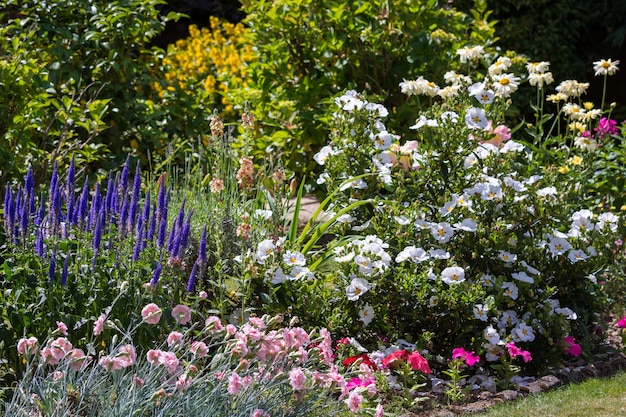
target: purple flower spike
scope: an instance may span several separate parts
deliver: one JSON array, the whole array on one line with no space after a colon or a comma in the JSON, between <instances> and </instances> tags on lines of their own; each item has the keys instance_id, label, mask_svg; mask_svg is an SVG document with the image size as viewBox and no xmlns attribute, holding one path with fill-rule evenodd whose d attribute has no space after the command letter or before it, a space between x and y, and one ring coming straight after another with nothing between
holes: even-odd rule
<instances>
[{"instance_id":1,"label":"purple flower spike","mask_svg":"<svg viewBox=\"0 0 626 417\"><path fill-rule=\"evenodd\" d=\"M126 195L124 195L124 199L123 201L121 215L119 224L122 231L122 233L124 233L125 227L127 222L129 209L129 203L128 199Z\"/></svg>"},{"instance_id":2,"label":"purple flower spike","mask_svg":"<svg viewBox=\"0 0 626 417\"><path fill-rule=\"evenodd\" d=\"M130 231L133 230L136 224L137 220L137 214L140 192L141 187L141 183L140 168L139 163L136 164L136 170L133 183L133 187L130 204L130 209L128 221Z\"/></svg>"},{"instance_id":3,"label":"purple flower spike","mask_svg":"<svg viewBox=\"0 0 626 417\"><path fill-rule=\"evenodd\" d=\"M189 214L185 223L182 230L180 239L181 239L180 245L180 249L182 250L186 248L188 243L188 240L190 232L190 223L191 217L193 213L193 209Z\"/></svg>"},{"instance_id":4,"label":"purple flower spike","mask_svg":"<svg viewBox=\"0 0 626 417\"><path fill-rule=\"evenodd\" d=\"M133 253L133 261L138 261L141 251L143 247L142 243L143 241L143 228L144 230L143 224L138 230L136 236L136 240Z\"/></svg>"},{"instance_id":5,"label":"purple flower spike","mask_svg":"<svg viewBox=\"0 0 626 417\"><path fill-rule=\"evenodd\" d=\"M126 193L128 186L128 179L129 169L130 155L128 155L126 159L125 163L123 167L119 183L118 185L119 189L119 194L122 195L126 194Z\"/></svg>"},{"instance_id":6,"label":"purple flower spike","mask_svg":"<svg viewBox=\"0 0 626 417\"><path fill-rule=\"evenodd\" d=\"M54 279L56 267L56 263L57 247L55 246L50 260L49 273L49 280L52 282Z\"/></svg>"},{"instance_id":7,"label":"purple flower spike","mask_svg":"<svg viewBox=\"0 0 626 417\"><path fill-rule=\"evenodd\" d=\"M94 194L92 198L91 207L89 217L89 228L93 230L96 226L101 206L101 201L100 188L99 183L96 183L95 188Z\"/></svg>"},{"instance_id":8,"label":"purple flower spike","mask_svg":"<svg viewBox=\"0 0 626 417\"><path fill-rule=\"evenodd\" d=\"M81 193L77 206L77 223L80 225L84 224L86 217L87 217L88 207L89 188L88 187L88 178L86 178Z\"/></svg>"},{"instance_id":9,"label":"purple flower spike","mask_svg":"<svg viewBox=\"0 0 626 417\"><path fill-rule=\"evenodd\" d=\"M51 206L54 200L54 195L56 191L58 184L58 165L56 161L55 161L52 175L49 188L49 196L51 204Z\"/></svg>"},{"instance_id":10,"label":"purple flower spike","mask_svg":"<svg viewBox=\"0 0 626 417\"><path fill-rule=\"evenodd\" d=\"M180 208L177 216L176 225L178 229L178 230L182 230L184 224L185 212L186 197L184 197Z\"/></svg>"},{"instance_id":11,"label":"purple flower spike","mask_svg":"<svg viewBox=\"0 0 626 417\"><path fill-rule=\"evenodd\" d=\"M21 210L20 221L20 228L22 235L23 238L25 239L28 232L29 219L30 215L29 216L30 210L30 204L28 200L28 197L25 198L27 199L23 202Z\"/></svg>"},{"instance_id":12,"label":"purple flower spike","mask_svg":"<svg viewBox=\"0 0 626 417\"><path fill-rule=\"evenodd\" d=\"M37 254L41 259L45 259L45 248L44 241L43 230L41 227L37 229L37 237L36 241L35 248Z\"/></svg>"},{"instance_id":13,"label":"purple flower spike","mask_svg":"<svg viewBox=\"0 0 626 417\"><path fill-rule=\"evenodd\" d=\"M13 220L11 216L12 209L11 208L13 204L13 197L11 188L7 185L5 191L4 204L4 208L3 212L4 214L4 223L5 229L7 236L10 236L10 232L12 231L13 227Z\"/></svg>"},{"instance_id":14,"label":"purple flower spike","mask_svg":"<svg viewBox=\"0 0 626 417\"><path fill-rule=\"evenodd\" d=\"M199 260L202 264L206 264L207 260L207 228L205 225L201 238L199 248Z\"/></svg>"},{"instance_id":15,"label":"purple flower spike","mask_svg":"<svg viewBox=\"0 0 626 417\"><path fill-rule=\"evenodd\" d=\"M105 208L108 214L109 213L113 212L115 206L113 205L116 186L115 181L113 177L111 172L109 172L108 176L106 192L105 197Z\"/></svg>"},{"instance_id":16,"label":"purple flower spike","mask_svg":"<svg viewBox=\"0 0 626 417\"><path fill-rule=\"evenodd\" d=\"M69 254L65 257L65 258L61 276L61 284L62 286L66 286L68 274Z\"/></svg>"},{"instance_id":17,"label":"purple flower spike","mask_svg":"<svg viewBox=\"0 0 626 417\"><path fill-rule=\"evenodd\" d=\"M65 193L66 191L66 198L68 202L73 200L75 183L75 168L74 157L73 155L68 169L67 176L66 188Z\"/></svg>"},{"instance_id":18,"label":"purple flower spike","mask_svg":"<svg viewBox=\"0 0 626 417\"><path fill-rule=\"evenodd\" d=\"M154 237L156 230L156 222L157 218L156 213L156 203L153 203L153 214L151 218L150 219L150 223L149 227L147 231L147 235L146 236L147 240L152 241Z\"/></svg>"},{"instance_id":19,"label":"purple flower spike","mask_svg":"<svg viewBox=\"0 0 626 417\"><path fill-rule=\"evenodd\" d=\"M195 288L195 282L197 266L198 262L195 262L193 266L188 280L187 287L187 291L189 292L193 292Z\"/></svg>"},{"instance_id":20,"label":"purple flower spike","mask_svg":"<svg viewBox=\"0 0 626 417\"><path fill-rule=\"evenodd\" d=\"M157 286L162 270L162 263L160 262L158 262L155 269L153 276L150 282L151 285L155 287Z\"/></svg>"},{"instance_id":21,"label":"purple flower spike","mask_svg":"<svg viewBox=\"0 0 626 417\"><path fill-rule=\"evenodd\" d=\"M146 231L149 223L150 209L150 194L151 193L147 192L142 213L138 220L137 227L140 228L145 225L146 229Z\"/></svg>"},{"instance_id":22,"label":"purple flower spike","mask_svg":"<svg viewBox=\"0 0 626 417\"><path fill-rule=\"evenodd\" d=\"M25 179L25 189L30 201L30 214L35 214L36 207L35 202L34 181L34 177L31 165L29 167Z\"/></svg>"},{"instance_id":23,"label":"purple flower spike","mask_svg":"<svg viewBox=\"0 0 626 417\"><path fill-rule=\"evenodd\" d=\"M172 226L171 231L170 231L167 244L167 250L171 253L173 254L174 245L176 241L178 233L177 228L177 224L176 222L172 224Z\"/></svg>"}]
</instances>

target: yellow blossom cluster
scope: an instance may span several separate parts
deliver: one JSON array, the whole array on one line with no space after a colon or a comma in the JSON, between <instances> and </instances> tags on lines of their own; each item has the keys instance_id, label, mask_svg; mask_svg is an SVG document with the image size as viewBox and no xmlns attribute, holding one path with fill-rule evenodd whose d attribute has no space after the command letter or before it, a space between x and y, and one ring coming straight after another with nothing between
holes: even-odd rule
<instances>
[{"instance_id":1,"label":"yellow blossom cluster","mask_svg":"<svg viewBox=\"0 0 626 417\"><path fill-rule=\"evenodd\" d=\"M246 39L246 29L241 23L235 24L210 17L210 28L199 28L194 25L189 26L190 37L177 41L175 45L169 49L163 63L166 69L165 78L167 82L167 90L173 91L178 87L188 92L197 91L202 88L210 95L215 97L216 105L223 106L223 111L227 113L232 112L232 104L228 98L228 90L245 86L249 75L249 64L256 59L252 44ZM166 93L161 87L160 91L161 97Z\"/></svg>"}]
</instances>

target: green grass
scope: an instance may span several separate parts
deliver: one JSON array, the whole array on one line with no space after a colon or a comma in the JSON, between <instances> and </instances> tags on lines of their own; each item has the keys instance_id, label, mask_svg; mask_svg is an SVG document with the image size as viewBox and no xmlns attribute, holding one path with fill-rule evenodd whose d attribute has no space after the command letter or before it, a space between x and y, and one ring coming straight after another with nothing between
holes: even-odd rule
<instances>
[{"instance_id":1,"label":"green grass","mask_svg":"<svg viewBox=\"0 0 626 417\"><path fill-rule=\"evenodd\" d=\"M621 372L611 378L591 379L579 384L573 384L547 393L532 395L516 401L499 405L484 413L471 415L477 417L526 417L530 416L553 417L603 417L626 416L626 373Z\"/></svg>"}]
</instances>

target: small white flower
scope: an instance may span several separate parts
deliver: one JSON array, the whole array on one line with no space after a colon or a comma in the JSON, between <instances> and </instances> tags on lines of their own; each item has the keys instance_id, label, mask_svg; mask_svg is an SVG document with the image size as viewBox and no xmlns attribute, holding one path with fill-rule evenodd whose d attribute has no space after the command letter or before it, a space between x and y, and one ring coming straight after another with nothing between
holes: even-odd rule
<instances>
[{"instance_id":1,"label":"small white flower","mask_svg":"<svg viewBox=\"0 0 626 417\"><path fill-rule=\"evenodd\" d=\"M459 115L456 113L452 111L446 111L442 113L440 117L443 122L452 123L457 123L459 119Z\"/></svg>"},{"instance_id":2,"label":"small white flower","mask_svg":"<svg viewBox=\"0 0 626 417\"><path fill-rule=\"evenodd\" d=\"M513 278L519 281L532 284L533 282L534 284L534 279L530 276L524 271L518 271L520 272L516 272L512 273L512 278Z\"/></svg>"},{"instance_id":3,"label":"small white flower","mask_svg":"<svg viewBox=\"0 0 626 417\"><path fill-rule=\"evenodd\" d=\"M456 54L459 55L460 61L462 63L479 59L483 56L485 52L483 46L477 45L479 46L465 47L461 48L456 51Z\"/></svg>"},{"instance_id":4,"label":"small white flower","mask_svg":"<svg viewBox=\"0 0 626 417\"><path fill-rule=\"evenodd\" d=\"M348 213L347 213L337 217L336 221L340 223L351 223L356 220L356 218Z\"/></svg>"},{"instance_id":5,"label":"small white flower","mask_svg":"<svg viewBox=\"0 0 626 417\"><path fill-rule=\"evenodd\" d=\"M499 319L497 324L498 328L503 329L514 326L518 323L518 319L517 314L515 311L511 310L507 310L502 313L502 314Z\"/></svg>"},{"instance_id":6,"label":"small white flower","mask_svg":"<svg viewBox=\"0 0 626 417\"><path fill-rule=\"evenodd\" d=\"M548 247L553 256L557 256L561 255L572 248L571 244L567 240L563 238L558 237L554 237L549 240Z\"/></svg>"},{"instance_id":7,"label":"small white flower","mask_svg":"<svg viewBox=\"0 0 626 417\"><path fill-rule=\"evenodd\" d=\"M368 187L367 183L361 178L358 178L358 179L348 182L342 185L341 190L345 190L349 188L358 189L367 189Z\"/></svg>"},{"instance_id":8,"label":"small white flower","mask_svg":"<svg viewBox=\"0 0 626 417\"><path fill-rule=\"evenodd\" d=\"M524 322L520 322L512 331L511 333L513 337L514 341L529 342L533 341L535 338L534 329L528 325Z\"/></svg>"},{"instance_id":9,"label":"small white flower","mask_svg":"<svg viewBox=\"0 0 626 417\"><path fill-rule=\"evenodd\" d=\"M483 109L472 107L466 112L465 119L466 125L471 129L484 129L488 124L488 120L485 112Z\"/></svg>"},{"instance_id":10,"label":"small white flower","mask_svg":"<svg viewBox=\"0 0 626 417\"><path fill-rule=\"evenodd\" d=\"M487 313L489 309L487 305L480 304L476 304L473 308L473 311L475 318L486 322L488 319L488 315Z\"/></svg>"},{"instance_id":11,"label":"small white flower","mask_svg":"<svg viewBox=\"0 0 626 417\"><path fill-rule=\"evenodd\" d=\"M492 75L493 84L493 88L495 89L497 95L504 97L508 97L512 93L516 91L518 87L520 79L519 77L513 76L515 75L511 73L507 74Z\"/></svg>"},{"instance_id":12,"label":"small white flower","mask_svg":"<svg viewBox=\"0 0 626 417\"><path fill-rule=\"evenodd\" d=\"M273 239L267 239L260 242L257 247L256 256L257 263L264 264L265 260L269 258L269 257L273 255L275 249L275 245Z\"/></svg>"},{"instance_id":13,"label":"small white flower","mask_svg":"<svg viewBox=\"0 0 626 417\"><path fill-rule=\"evenodd\" d=\"M351 280L350 285L346 289L346 295L349 301L353 301L357 300L370 289L370 285L368 281L361 278L356 277Z\"/></svg>"},{"instance_id":14,"label":"small white flower","mask_svg":"<svg viewBox=\"0 0 626 417\"><path fill-rule=\"evenodd\" d=\"M503 295L507 296L514 300L518 299L518 287L512 282L504 282L501 287L503 291Z\"/></svg>"},{"instance_id":15,"label":"small white flower","mask_svg":"<svg viewBox=\"0 0 626 417\"><path fill-rule=\"evenodd\" d=\"M442 249L431 249L429 252L430 256L435 259L449 259L451 256L449 252Z\"/></svg>"},{"instance_id":16,"label":"small white flower","mask_svg":"<svg viewBox=\"0 0 626 417\"><path fill-rule=\"evenodd\" d=\"M373 272L373 266L371 261L370 258L366 257L362 255L358 255L354 257L354 260L359 268L359 272L365 275L371 275Z\"/></svg>"},{"instance_id":17,"label":"small white flower","mask_svg":"<svg viewBox=\"0 0 626 417\"><path fill-rule=\"evenodd\" d=\"M439 242L444 243L448 242L454 234L454 232L450 225L446 222L440 222L442 223L431 224L431 234L435 240Z\"/></svg>"},{"instance_id":18,"label":"small white flower","mask_svg":"<svg viewBox=\"0 0 626 417\"><path fill-rule=\"evenodd\" d=\"M500 250L498 254L499 259L506 263L515 262L517 259L517 255L509 252L508 251Z\"/></svg>"},{"instance_id":19,"label":"small white flower","mask_svg":"<svg viewBox=\"0 0 626 417\"><path fill-rule=\"evenodd\" d=\"M489 287L493 287L494 283L493 278L493 276L489 274L483 274L480 279L480 281L484 286Z\"/></svg>"},{"instance_id":20,"label":"small white flower","mask_svg":"<svg viewBox=\"0 0 626 417\"><path fill-rule=\"evenodd\" d=\"M439 126L437 120L433 119L429 119L422 115L417 119L415 124L414 125L409 127L409 129L416 130L421 128L425 126L428 127L435 127Z\"/></svg>"},{"instance_id":21,"label":"small white flower","mask_svg":"<svg viewBox=\"0 0 626 417\"><path fill-rule=\"evenodd\" d=\"M490 344L497 345L500 341L500 337L499 333L493 326L489 325L488 327L484 329L483 333L484 337Z\"/></svg>"},{"instance_id":22,"label":"small white flower","mask_svg":"<svg viewBox=\"0 0 626 417\"><path fill-rule=\"evenodd\" d=\"M477 223L472 220L468 218L464 218L461 223L457 223L453 226L458 230L460 230L468 232L475 232L477 229Z\"/></svg>"},{"instance_id":23,"label":"small white flower","mask_svg":"<svg viewBox=\"0 0 626 417\"><path fill-rule=\"evenodd\" d=\"M620 62L619 60L612 61L611 59L601 59L601 60L593 62L594 66L593 68L595 72L595 76L604 75L614 75L618 69L618 66Z\"/></svg>"},{"instance_id":24,"label":"small white flower","mask_svg":"<svg viewBox=\"0 0 626 417\"><path fill-rule=\"evenodd\" d=\"M417 248L413 246L408 246L402 250L397 256L395 260L398 263L403 262L409 260L415 263L419 263L427 260L431 257L427 252L420 248Z\"/></svg>"},{"instance_id":25,"label":"small white flower","mask_svg":"<svg viewBox=\"0 0 626 417\"><path fill-rule=\"evenodd\" d=\"M578 249L572 249L574 250L570 250L568 254L568 258L572 263L576 263L580 261L584 261L590 257L582 250Z\"/></svg>"},{"instance_id":26,"label":"small white flower","mask_svg":"<svg viewBox=\"0 0 626 417\"><path fill-rule=\"evenodd\" d=\"M303 266L306 264L306 260L303 254L299 252L295 251L286 251L283 255L283 261L286 265L291 266Z\"/></svg>"},{"instance_id":27,"label":"small white flower","mask_svg":"<svg viewBox=\"0 0 626 417\"><path fill-rule=\"evenodd\" d=\"M364 327L366 327L370 324L374 317L374 311L372 307L368 304L366 304L359 312L359 316L363 323Z\"/></svg>"},{"instance_id":28,"label":"small white flower","mask_svg":"<svg viewBox=\"0 0 626 417\"><path fill-rule=\"evenodd\" d=\"M255 217L261 218L265 220L267 220L271 218L273 213L271 210L267 210L259 209L255 211Z\"/></svg>"},{"instance_id":29,"label":"small white flower","mask_svg":"<svg viewBox=\"0 0 626 417\"><path fill-rule=\"evenodd\" d=\"M405 216L394 216L394 220L400 225L407 225L411 223L411 220Z\"/></svg>"},{"instance_id":30,"label":"small white flower","mask_svg":"<svg viewBox=\"0 0 626 417\"><path fill-rule=\"evenodd\" d=\"M277 285L282 283L286 281L287 278L284 273L282 269L283 268L278 267L272 274L271 284Z\"/></svg>"},{"instance_id":31,"label":"small white flower","mask_svg":"<svg viewBox=\"0 0 626 417\"><path fill-rule=\"evenodd\" d=\"M465 281L465 272L463 268L456 266L446 268L442 271L441 276L443 282L449 285L457 284L461 283Z\"/></svg>"},{"instance_id":32,"label":"small white flower","mask_svg":"<svg viewBox=\"0 0 626 417\"><path fill-rule=\"evenodd\" d=\"M557 191L555 187L554 186L550 186L537 190L536 194L541 197L556 197L557 195Z\"/></svg>"}]
</instances>

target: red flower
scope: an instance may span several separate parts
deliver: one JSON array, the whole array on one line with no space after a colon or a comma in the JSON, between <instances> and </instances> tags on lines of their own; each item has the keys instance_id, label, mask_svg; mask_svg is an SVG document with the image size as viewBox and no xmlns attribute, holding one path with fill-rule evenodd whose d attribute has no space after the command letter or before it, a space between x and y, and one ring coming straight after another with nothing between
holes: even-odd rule
<instances>
[{"instance_id":1,"label":"red flower","mask_svg":"<svg viewBox=\"0 0 626 417\"><path fill-rule=\"evenodd\" d=\"M565 346L564 352L572 356L577 357L581 356L582 352L582 348L579 344L575 343L575 338L569 335L564 338L564 348Z\"/></svg>"},{"instance_id":2,"label":"red flower","mask_svg":"<svg viewBox=\"0 0 626 417\"><path fill-rule=\"evenodd\" d=\"M432 372L426 359L420 355L416 350L408 356L408 360L413 370L418 370L426 374L430 374Z\"/></svg>"},{"instance_id":3,"label":"red flower","mask_svg":"<svg viewBox=\"0 0 626 417\"><path fill-rule=\"evenodd\" d=\"M397 350L389 355L383 359L382 363L385 367L389 368L393 365L398 361L406 361L408 358L408 353L404 350Z\"/></svg>"},{"instance_id":4,"label":"red flower","mask_svg":"<svg viewBox=\"0 0 626 417\"><path fill-rule=\"evenodd\" d=\"M364 364L368 365L372 370L376 370L377 368L374 362L372 362L368 354L364 353L361 354L348 357L341 362L345 366L349 366L355 363Z\"/></svg>"}]
</instances>

